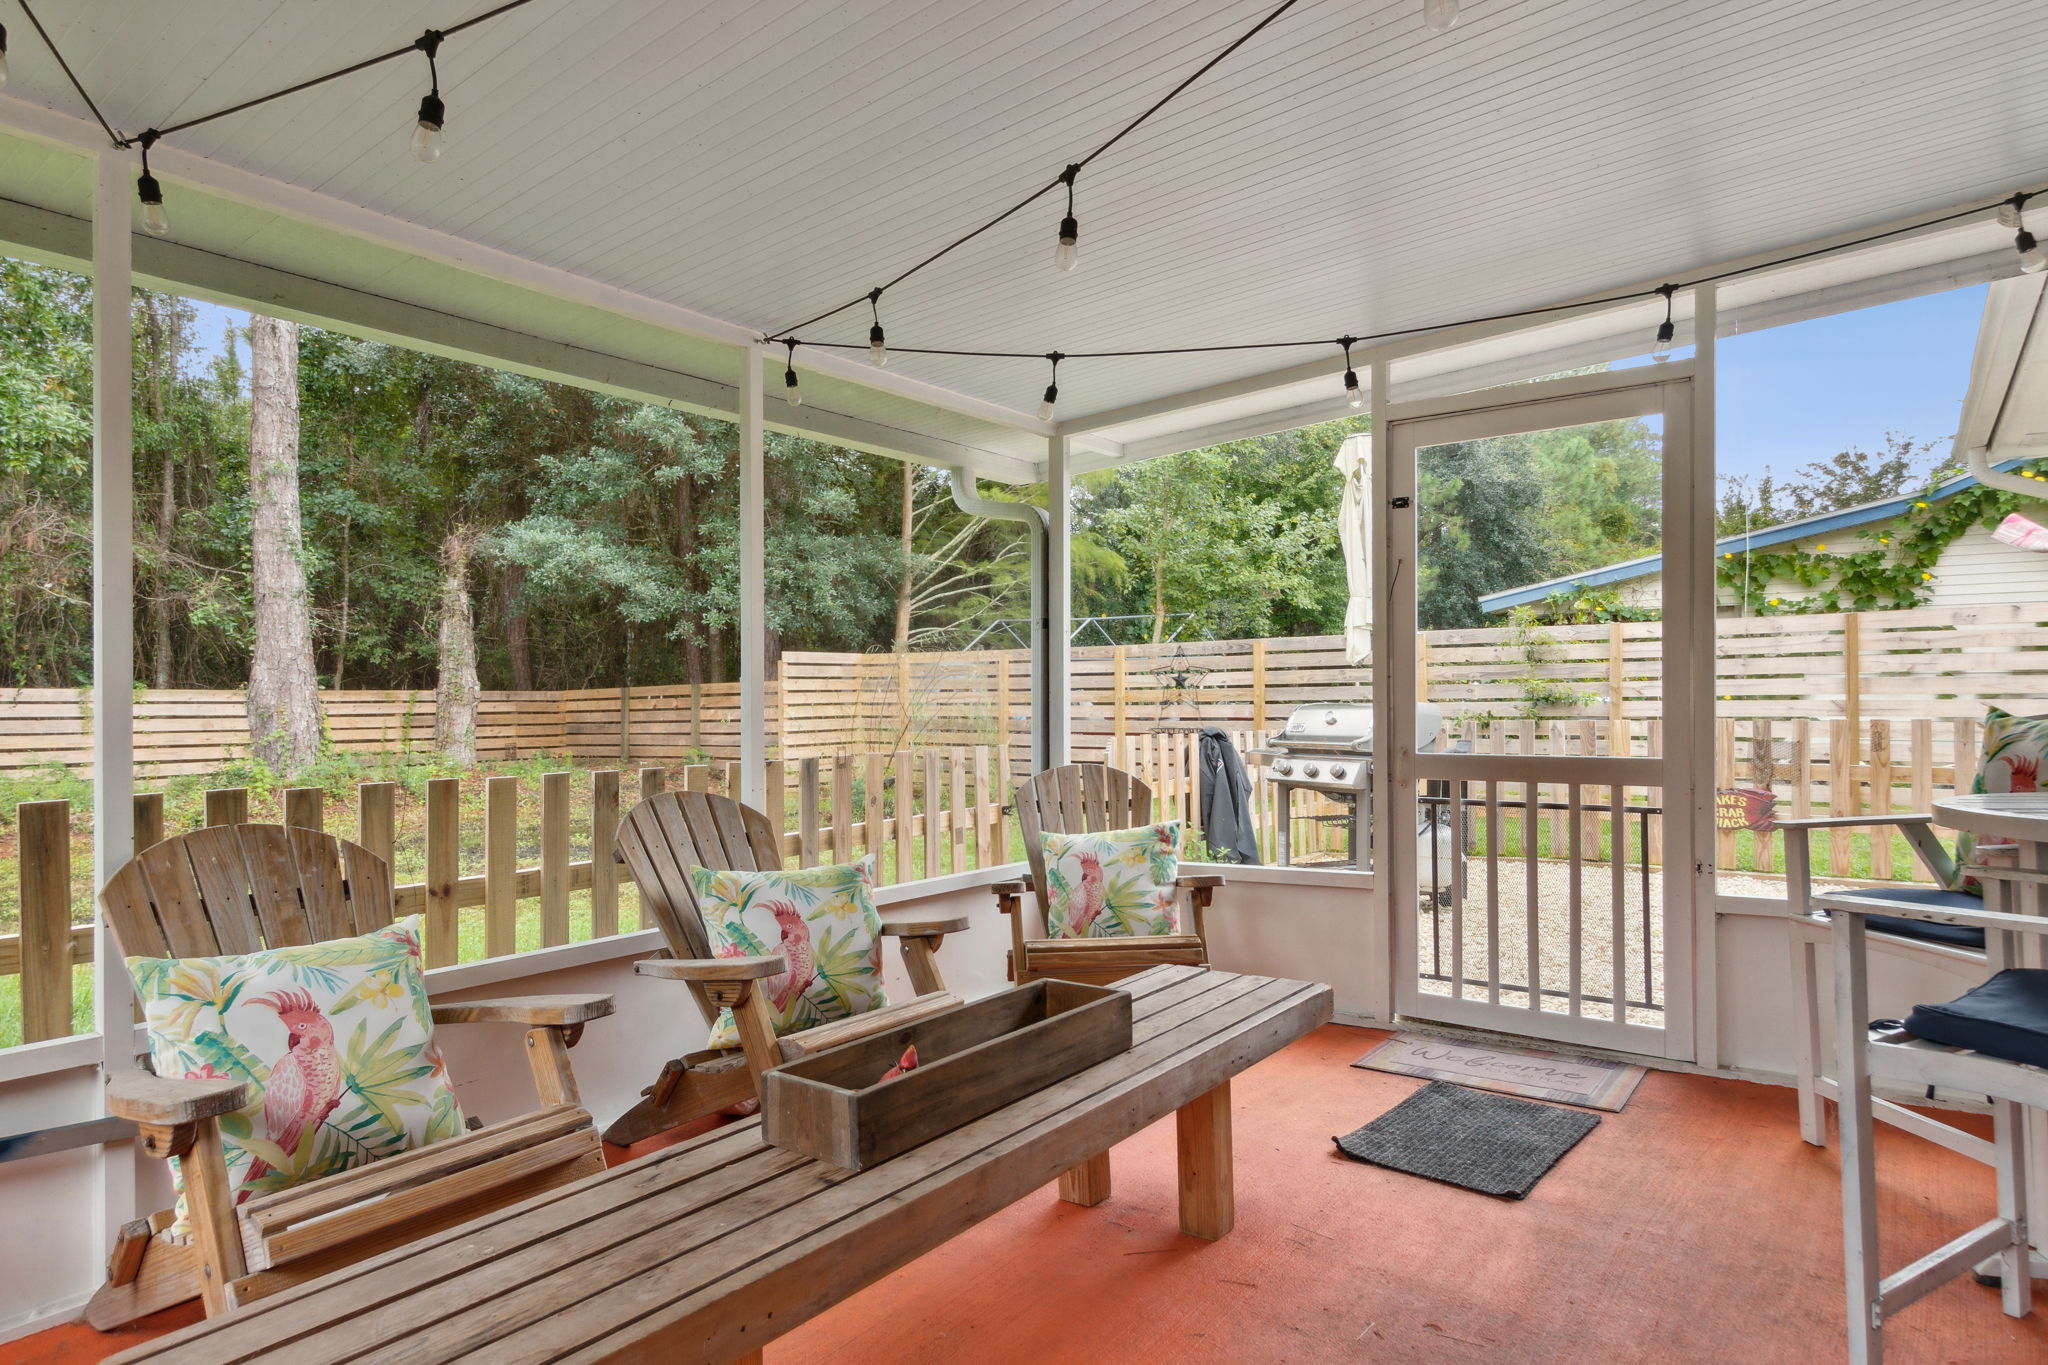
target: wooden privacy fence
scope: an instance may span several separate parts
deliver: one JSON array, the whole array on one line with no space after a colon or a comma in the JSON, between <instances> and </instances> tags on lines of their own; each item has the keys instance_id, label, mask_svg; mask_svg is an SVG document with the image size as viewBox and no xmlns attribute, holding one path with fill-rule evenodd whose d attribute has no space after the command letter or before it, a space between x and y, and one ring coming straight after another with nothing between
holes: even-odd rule
<instances>
[{"instance_id":1,"label":"wooden privacy fence","mask_svg":"<svg viewBox=\"0 0 2048 1365\"><path fill-rule=\"evenodd\" d=\"M1987 704L2028 710L2048 691L2048 603L1721 620L1717 622L1718 714L1737 720L1846 722L1856 737L1870 720L1979 720ZM894 654L786 653L765 697L770 743L784 760L961 745L1003 746L1019 764L1028 755L1030 659L1023 650ZM1202 723L1247 733L1276 729L1297 704L1370 699L1370 672L1346 663L1339 636L1074 649L1069 707L1077 744L1104 746L1176 723ZM1517 717L1534 710L1548 719L1642 720L1656 711L1662 694L1659 621L1545 628L1533 635L1507 628L1435 631L1422 635L1420 668L1425 694L1459 718ZM492 760L548 752L591 762L679 764L738 758L738 685L718 683L551 692L482 693L477 736L480 756ZM139 695L135 740L138 771L152 777L206 772L247 754L245 699L241 692L144 692ZM0 691L0 771L88 764L91 729L89 693L64 689ZM343 751L390 753L431 749L435 722L432 692L324 693L331 742ZM1170 687L1173 672L1192 672L1192 687Z\"/></svg>"}]
</instances>

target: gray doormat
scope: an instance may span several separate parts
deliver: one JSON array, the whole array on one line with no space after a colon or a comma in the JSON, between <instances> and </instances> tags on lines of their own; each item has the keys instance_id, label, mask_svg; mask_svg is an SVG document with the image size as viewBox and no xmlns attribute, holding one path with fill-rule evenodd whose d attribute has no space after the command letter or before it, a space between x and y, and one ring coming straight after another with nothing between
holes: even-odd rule
<instances>
[{"instance_id":1,"label":"gray doormat","mask_svg":"<svg viewBox=\"0 0 2048 1365\"><path fill-rule=\"evenodd\" d=\"M1378 1118L1348 1134L1333 1139L1340 1151L1354 1159L1495 1196L1524 1199L1539 1181L1568 1151L1601 1122L1599 1116L1473 1090L1445 1082L1433 1082Z\"/></svg>"}]
</instances>

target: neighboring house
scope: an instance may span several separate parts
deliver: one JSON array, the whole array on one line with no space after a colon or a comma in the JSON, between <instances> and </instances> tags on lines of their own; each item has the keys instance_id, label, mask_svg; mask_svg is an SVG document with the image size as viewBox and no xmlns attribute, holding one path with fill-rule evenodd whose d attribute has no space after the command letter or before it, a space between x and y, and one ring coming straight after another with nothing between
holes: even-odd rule
<instances>
[{"instance_id":1,"label":"neighboring house","mask_svg":"<svg viewBox=\"0 0 2048 1365\"><path fill-rule=\"evenodd\" d=\"M1928 587L1927 606L1966 606L2021 601L2048 601L2048 553L2020 549L1995 540L1990 530L1974 525L1943 551ZM1732 554L1739 565L1746 551L1787 550L1854 552L1870 548L1869 533L1880 534L1928 493L1916 492L1720 539L1716 544L1716 559ZM1660 609L1662 555L1650 555L1483 596L1478 601L1483 612L1500 613L1522 605L1537 605L1556 592L1589 588L1612 588L1627 606ZM1793 599L1811 595L1815 590L1788 580L1764 585L1769 595ZM1976 485L1975 477L1963 475L1939 484L1929 499L1937 501ZM1720 614L1739 615L1740 597L1725 588L1716 589ZM2048 503L2022 511L2048 525ZM2015 468L2023 461L2018 457L1995 464L2000 471Z\"/></svg>"}]
</instances>

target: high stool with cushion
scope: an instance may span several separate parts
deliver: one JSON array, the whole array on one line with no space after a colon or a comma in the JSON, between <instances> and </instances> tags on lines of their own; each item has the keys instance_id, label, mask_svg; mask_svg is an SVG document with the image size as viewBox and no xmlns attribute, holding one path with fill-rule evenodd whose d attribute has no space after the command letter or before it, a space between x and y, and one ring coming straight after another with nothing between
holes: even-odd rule
<instances>
[{"instance_id":1,"label":"high stool with cushion","mask_svg":"<svg viewBox=\"0 0 2048 1365\"><path fill-rule=\"evenodd\" d=\"M2022 1106L2048 1107L2048 970L2019 968L2021 935L2048 936L2048 917L2009 913L2012 886L2048 883L2048 874L1988 868L1978 873L1989 894L1972 908L1901 906L1865 892L1822 896L1815 907L1829 914L1834 956L1842 1181L1849 1352L1853 1365L1881 1361L1886 1319L1932 1290L1994 1257L2006 1314L2023 1318L2033 1309L2026 1222L2027 1138ZM1996 1216L1887 1277L1879 1265L1872 1084L1876 1080L1952 1087L1991 1098L1995 1134L1988 1145L1996 1177ZM1892 917L1982 934L1991 978L1947 1004L1915 1006L1901 1031L1869 1027L1868 949L1876 939L1872 921Z\"/></svg>"},{"instance_id":2,"label":"high stool with cushion","mask_svg":"<svg viewBox=\"0 0 2048 1365\"><path fill-rule=\"evenodd\" d=\"M1956 879L1956 861L1931 832L1932 814L1832 816L1779 821L1776 827L1784 832L1794 1015L1795 1063L1801 1138L1820 1147L1827 1142L1822 1100L1838 1100L1838 1084L1824 1068L1818 984L1818 959L1822 946L1831 941L1831 922L1825 908L1811 896L1810 831L1858 827L1901 831L1937 885L1865 888L1853 893L1870 951L1936 966L1973 985L1986 977L1985 934L1980 925L1924 918L1925 912L1975 912L1985 907L1978 895L1943 889ZM1977 1136L1882 1098L1871 1101L1875 1118L1986 1164L1995 1160L1992 1144Z\"/></svg>"}]
</instances>

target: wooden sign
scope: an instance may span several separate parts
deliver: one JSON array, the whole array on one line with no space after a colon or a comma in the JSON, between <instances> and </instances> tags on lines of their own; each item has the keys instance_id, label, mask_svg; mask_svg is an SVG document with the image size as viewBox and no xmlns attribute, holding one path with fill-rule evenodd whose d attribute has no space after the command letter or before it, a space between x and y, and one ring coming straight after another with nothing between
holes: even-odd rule
<instances>
[{"instance_id":1,"label":"wooden sign","mask_svg":"<svg viewBox=\"0 0 2048 1365\"><path fill-rule=\"evenodd\" d=\"M1715 801L1715 825L1720 830L1749 830L1760 833L1771 831L1775 826L1774 818L1777 798L1773 792L1750 788L1718 789Z\"/></svg>"}]
</instances>

